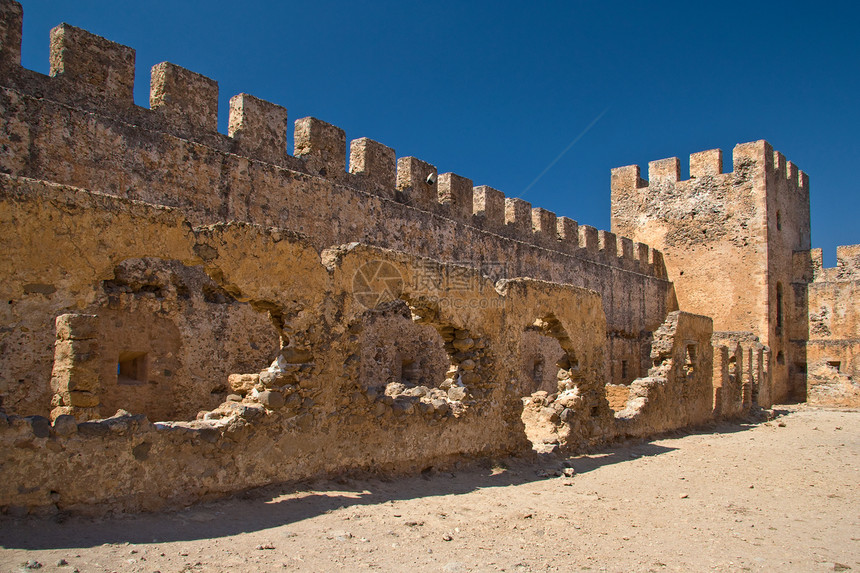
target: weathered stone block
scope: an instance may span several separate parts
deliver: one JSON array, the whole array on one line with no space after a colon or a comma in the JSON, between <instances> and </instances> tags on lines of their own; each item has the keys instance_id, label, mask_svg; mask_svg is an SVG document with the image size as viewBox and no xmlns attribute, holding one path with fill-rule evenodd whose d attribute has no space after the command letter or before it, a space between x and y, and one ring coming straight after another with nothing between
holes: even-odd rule
<instances>
[{"instance_id":1,"label":"weathered stone block","mask_svg":"<svg viewBox=\"0 0 860 573\"><path fill-rule=\"evenodd\" d=\"M25 418L30 425L32 431L35 437L40 438L46 438L50 436L51 430L51 423L49 419L42 416L35 415L37 416L30 416Z\"/></svg>"},{"instance_id":2,"label":"weathered stone block","mask_svg":"<svg viewBox=\"0 0 860 573\"><path fill-rule=\"evenodd\" d=\"M598 230L598 247L603 256L610 259L614 259L618 255L617 246L617 238L615 234L604 230Z\"/></svg>"},{"instance_id":3,"label":"weathered stone block","mask_svg":"<svg viewBox=\"0 0 860 573\"><path fill-rule=\"evenodd\" d=\"M99 405L99 399L97 394L85 391L70 391L66 397L64 394L64 402L68 405L75 407L88 408L93 408Z\"/></svg>"},{"instance_id":4,"label":"weathered stone block","mask_svg":"<svg viewBox=\"0 0 860 573\"><path fill-rule=\"evenodd\" d=\"M55 365L69 367L98 359L99 341L95 339L87 339L85 340L59 340L55 341L54 356Z\"/></svg>"},{"instance_id":5,"label":"weathered stone block","mask_svg":"<svg viewBox=\"0 0 860 573\"><path fill-rule=\"evenodd\" d=\"M650 184L662 182L677 182L680 178L680 159L675 157L649 162L648 180Z\"/></svg>"},{"instance_id":6,"label":"weathered stone block","mask_svg":"<svg viewBox=\"0 0 860 573\"><path fill-rule=\"evenodd\" d=\"M504 226L505 221L505 198L502 192L488 186L477 186L473 188L473 207L475 215L481 217L489 228Z\"/></svg>"},{"instance_id":7,"label":"weathered stone block","mask_svg":"<svg viewBox=\"0 0 860 573\"><path fill-rule=\"evenodd\" d=\"M56 334L58 339L63 340L80 340L96 338L98 330L98 319L97 315L76 314L64 314L57 317L55 321Z\"/></svg>"},{"instance_id":8,"label":"weathered stone block","mask_svg":"<svg viewBox=\"0 0 860 573\"><path fill-rule=\"evenodd\" d=\"M722 150L718 149L713 149L695 153L690 155L690 176L693 178L701 178L701 177L718 175L722 173Z\"/></svg>"},{"instance_id":9,"label":"weathered stone block","mask_svg":"<svg viewBox=\"0 0 860 573\"><path fill-rule=\"evenodd\" d=\"M228 378L228 386L232 392L244 395L252 391L259 382L260 377L259 374L230 374Z\"/></svg>"},{"instance_id":10,"label":"weathered stone block","mask_svg":"<svg viewBox=\"0 0 860 573\"><path fill-rule=\"evenodd\" d=\"M68 436L77 433L77 423L73 415L63 414L57 413L56 417L52 411L54 433L55 432L58 436Z\"/></svg>"},{"instance_id":11,"label":"weathered stone block","mask_svg":"<svg viewBox=\"0 0 860 573\"><path fill-rule=\"evenodd\" d=\"M5 0L0 3L0 67L5 67L13 65L20 65L23 16L23 9L19 3L9 0Z\"/></svg>"},{"instance_id":12,"label":"weathered stone block","mask_svg":"<svg viewBox=\"0 0 860 573\"><path fill-rule=\"evenodd\" d=\"M578 230L579 232L579 246L591 253L598 253L598 232L596 228L588 225L580 225Z\"/></svg>"},{"instance_id":13,"label":"weathered stone block","mask_svg":"<svg viewBox=\"0 0 860 573\"><path fill-rule=\"evenodd\" d=\"M618 256L628 260L634 260L634 256L633 241L626 237L618 237L617 241L618 249L617 247Z\"/></svg>"},{"instance_id":14,"label":"weathered stone block","mask_svg":"<svg viewBox=\"0 0 860 573\"><path fill-rule=\"evenodd\" d=\"M466 220L470 219L473 211L472 198L472 192L473 184L471 180L453 173L444 173L439 175L438 188L438 193L439 203L448 207L448 211L451 216L461 220Z\"/></svg>"},{"instance_id":15,"label":"weathered stone block","mask_svg":"<svg viewBox=\"0 0 860 573\"><path fill-rule=\"evenodd\" d=\"M346 138L343 130L331 124L312 117L299 119L295 122L294 141L295 156L304 160L306 164L312 173L331 179L338 179L345 173L346 163Z\"/></svg>"},{"instance_id":16,"label":"weathered stone block","mask_svg":"<svg viewBox=\"0 0 860 573\"><path fill-rule=\"evenodd\" d=\"M95 94L109 98L115 102L127 106L133 105L133 97L135 58L135 50L111 41L81 29L64 23L51 30L50 37L50 75L71 81Z\"/></svg>"},{"instance_id":17,"label":"weathered stone block","mask_svg":"<svg viewBox=\"0 0 860 573\"><path fill-rule=\"evenodd\" d=\"M567 217L562 216L557 218L557 235L562 244L566 248L576 248L578 245L579 232L578 234L578 222Z\"/></svg>"},{"instance_id":18,"label":"weathered stone block","mask_svg":"<svg viewBox=\"0 0 860 573\"><path fill-rule=\"evenodd\" d=\"M542 208L532 208L532 227L533 231L538 237L546 243L551 245L558 240L557 235L557 216L555 213Z\"/></svg>"},{"instance_id":19,"label":"weathered stone block","mask_svg":"<svg viewBox=\"0 0 860 573\"><path fill-rule=\"evenodd\" d=\"M260 392L257 399L267 408L272 409L277 409L283 407L285 403L284 395L280 392L267 390L266 391Z\"/></svg>"},{"instance_id":20,"label":"weathered stone block","mask_svg":"<svg viewBox=\"0 0 860 573\"><path fill-rule=\"evenodd\" d=\"M646 182L641 179L640 173L640 169L638 165L623 166L625 167L613 168L611 171L611 190L627 190L639 188L644 186Z\"/></svg>"},{"instance_id":21,"label":"weathered stone block","mask_svg":"<svg viewBox=\"0 0 860 573\"><path fill-rule=\"evenodd\" d=\"M395 150L368 138L361 138L352 141L350 145L350 151L349 172L367 177L371 181L381 187L387 197L394 197L396 181L396 157Z\"/></svg>"},{"instance_id":22,"label":"weathered stone block","mask_svg":"<svg viewBox=\"0 0 860 573\"><path fill-rule=\"evenodd\" d=\"M402 157L397 162L396 187L405 197L408 203L419 208L428 209L434 209L438 201L437 184L437 170L435 166L414 157Z\"/></svg>"},{"instance_id":23,"label":"weathered stone block","mask_svg":"<svg viewBox=\"0 0 860 573\"><path fill-rule=\"evenodd\" d=\"M287 127L288 117L287 110L283 107L247 94L241 93L231 98L229 114L228 133L237 143L237 153L263 161L280 164L287 153Z\"/></svg>"},{"instance_id":24,"label":"weathered stone block","mask_svg":"<svg viewBox=\"0 0 860 573\"><path fill-rule=\"evenodd\" d=\"M506 225L522 238L530 238L532 233L531 204L519 198L505 198L505 217Z\"/></svg>"},{"instance_id":25,"label":"weathered stone block","mask_svg":"<svg viewBox=\"0 0 860 573\"><path fill-rule=\"evenodd\" d=\"M186 130L217 131L218 109L218 85L216 81L202 75L168 62L164 62L154 65L151 72L150 108L165 118L169 124Z\"/></svg>"},{"instance_id":26,"label":"weathered stone block","mask_svg":"<svg viewBox=\"0 0 860 573\"><path fill-rule=\"evenodd\" d=\"M640 263L643 269L647 267L649 263L649 246L646 244L638 242L634 242L633 248L634 250L634 256ZM641 272L645 272L644 270Z\"/></svg>"},{"instance_id":27,"label":"weathered stone block","mask_svg":"<svg viewBox=\"0 0 860 573\"><path fill-rule=\"evenodd\" d=\"M772 147L766 140L758 140L758 141L739 144L733 148L733 168L735 172L740 172L747 168L749 164L753 163L758 165L758 169L762 171L769 171L773 169L774 165L774 156Z\"/></svg>"},{"instance_id":28,"label":"weathered stone block","mask_svg":"<svg viewBox=\"0 0 860 573\"><path fill-rule=\"evenodd\" d=\"M54 392L62 392L72 390L78 390L94 392L100 388L98 368L99 364L90 363L88 366L55 364L52 372L51 381L51 387Z\"/></svg>"}]
</instances>

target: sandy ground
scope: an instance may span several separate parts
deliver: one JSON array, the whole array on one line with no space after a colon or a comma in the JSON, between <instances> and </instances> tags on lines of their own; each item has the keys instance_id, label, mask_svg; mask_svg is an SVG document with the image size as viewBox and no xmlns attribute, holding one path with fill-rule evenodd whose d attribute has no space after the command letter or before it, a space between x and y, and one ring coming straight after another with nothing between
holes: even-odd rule
<instances>
[{"instance_id":1,"label":"sandy ground","mask_svg":"<svg viewBox=\"0 0 860 573\"><path fill-rule=\"evenodd\" d=\"M719 424L710 433L696 432L629 444L570 460L577 473L574 477L539 477L540 469L555 471L563 460L543 459L537 464L515 459L460 471L405 479L311 483L299 489L269 488L238 498L203 504L177 512L94 521L76 516L64 520L0 519L0 571L20 571L41 564L41 571L213 572L218 571L449 571L860 571L860 412L829 411L798 407L765 424Z\"/></svg>"}]
</instances>

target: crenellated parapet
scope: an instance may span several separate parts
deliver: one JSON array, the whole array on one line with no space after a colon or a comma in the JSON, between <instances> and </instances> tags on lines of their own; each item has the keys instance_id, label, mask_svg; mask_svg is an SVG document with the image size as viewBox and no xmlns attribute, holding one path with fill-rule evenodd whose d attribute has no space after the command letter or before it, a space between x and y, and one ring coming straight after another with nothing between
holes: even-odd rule
<instances>
[{"instance_id":1,"label":"crenellated parapet","mask_svg":"<svg viewBox=\"0 0 860 573\"><path fill-rule=\"evenodd\" d=\"M296 119L293 131L293 156L288 153L288 117L286 108L242 92L230 99L227 135L218 132L218 83L214 80L166 61L151 69L149 108L134 105L135 50L65 23L50 31L50 76L20 68L22 7L12 0L0 0L0 67L4 68L3 86L19 94L94 114L128 137L151 138L153 133L203 145L200 153L179 153L186 163L175 168L196 173L221 157L239 156L268 169L267 164L327 180L333 184L403 204L493 235L617 268L664 279L660 254L646 245L586 226L515 197L507 197L500 191L481 185L475 186L469 178L453 173L439 173L434 165L413 157L397 157L394 149L365 137L349 141L343 129L314 117ZM212 181L205 189L214 196L206 199L185 184L162 196L172 197L171 206L206 205L225 192ZM58 181L98 188L88 181ZM147 199L126 185L130 197ZM104 190L109 193L122 184L116 182ZM225 212L212 205L206 213ZM12 173L34 175L23 170L9 169ZM369 212L367 217L385 215ZM243 197L228 202L248 201Z\"/></svg>"},{"instance_id":2,"label":"crenellated parapet","mask_svg":"<svg viewBox=\"0 0 860 573\"><path fill-rule=\"evenodd\" d=\"M617 194L636 192L641 195L654 192L668 194L673 190L681 193L694 182L709 178L718 180L749 179L766 175L784 178L796 193L809 195L809 176L791 162L786 160L783 154L777 151L765 140L738 144L733 149L733 170L727 173L723 173L723 152L719 149L715 149L694 153L689 156L690 179L681 180L681 164L678 156L649 162L647 179L642 178L639 165L631 165L612 169L611 184L614 198Z\"/></svg>"},{"instance_id":3,"label":"crenellated parapet","mask_svg":"<svg viewBox=\"0 0 860 573\"><path fill-rule=\"evenodd\" d=\"M793 281L801 283L822 283L856 281L860 280L860 245L839 245L836 250L836 267L823 267L823 250L818 248L807 251L798 251L794 253L793 264Z\"/></svg>"}]
</instances>

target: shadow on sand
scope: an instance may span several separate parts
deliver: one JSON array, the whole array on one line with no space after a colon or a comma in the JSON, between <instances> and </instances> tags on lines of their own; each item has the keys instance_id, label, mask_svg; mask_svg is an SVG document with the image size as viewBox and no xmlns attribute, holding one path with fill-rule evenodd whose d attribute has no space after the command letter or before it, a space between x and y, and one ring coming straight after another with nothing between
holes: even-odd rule
<instances>
[{"instance_id":1,"label":"shadow on sand","mask_svg":"<svg viewBox=\"0 0 860 573\"><path fill-rule=\"evenodd\" d=\"M439 497L439 512L458 502L448 497L483 489L517 486L545 479L557 479L555 472L565 466L574 468L577 473L586 473L607 465L663 454L678 449L653 443L661 438L744 431L752 426L745 424L721 423L702 429L680 431L642 441L631 442L604 448L595 453L567 458L560 456L540 456L510 459L496 465L484 461L454 473L442 472L425 475L392 479L322 480L297 484L267 486L215 501L202 503L180 510L149 514L127 515L99 519L61 514L52 518L0 518L0 547L32 550L91 547L106 544L172 542L224 537L264 530L302 521L340 508L369 505L419 498Z\"/></svg>"}]
</instances>

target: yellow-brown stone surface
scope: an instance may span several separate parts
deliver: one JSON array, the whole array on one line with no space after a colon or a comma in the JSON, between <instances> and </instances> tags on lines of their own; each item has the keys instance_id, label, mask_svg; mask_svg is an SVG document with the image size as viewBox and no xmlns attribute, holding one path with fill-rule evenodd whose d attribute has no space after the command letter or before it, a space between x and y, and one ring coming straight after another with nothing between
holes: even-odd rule
<instances>
[{"instance_id":1,"label":"yellow-brown stone surface","mask_svg":"<svg viewBox=\"0 0 860 573\"><path fill-rule=\"evenodd\" d=\"M652 162L646 182L634 165L612 171L613 232L595 229L483 186L366 138L346 142L344 130L313 117L296 120L294 156L287 155L285 108L244 93L231 98L227 136L217 132L217 82L165 61L152 68L150 110L133 104L135 50L64 24L52 30L50 77L20 67L21 6L12 0L0 2L0 270L0 468L0 511L11 512L150 510L272 483L359 472L392 474L449 467L462 460L527 452L568 452L748 413L793 396L829 405L856 406L860 354L856 289L860 247L840 247L837 269L821 269L820 252L810 251L808 178L764 141L742 144L734 149L732 173L723 173L719 149L693 155L690 181L680 181L677 158Z\"/></svg>"}]
</instances>

